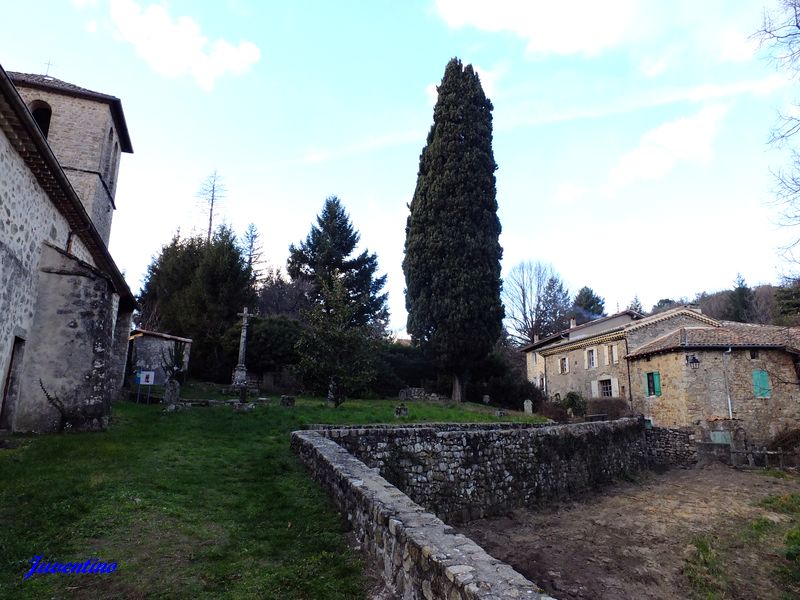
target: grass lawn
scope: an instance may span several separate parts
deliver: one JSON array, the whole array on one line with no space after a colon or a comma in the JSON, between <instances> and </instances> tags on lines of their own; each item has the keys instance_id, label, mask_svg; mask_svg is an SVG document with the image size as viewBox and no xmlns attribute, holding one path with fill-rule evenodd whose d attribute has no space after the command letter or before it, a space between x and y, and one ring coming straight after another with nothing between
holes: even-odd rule
<instances>
[{"instance_id":1,"label":"grass lawn","mask_svg":"<svg viewBox=\"0 0 800 600\"><path fill-rule=\"evenodd\" d=\"M364 582L359 556L347 547L344 521L289 448L289 432L311 423L360 423L397 422L393 413L396 402L350 400L335 410L320 400L299 398L296 407L260 406L252 413L234 413L230 407L207 407L166 414L159 405L115 404L113 425L107 432L15 437L18 448L0 452L0 598L220 598L325 599L364 598ZM522 420L521 413L499 419L484 406L410 403L408 421L447 421L454 422ZM36 555L48 561L83 563L92 557L119 564L117 572L103 575L36 575L22 581Z\"/></svg>"}]
</instances>

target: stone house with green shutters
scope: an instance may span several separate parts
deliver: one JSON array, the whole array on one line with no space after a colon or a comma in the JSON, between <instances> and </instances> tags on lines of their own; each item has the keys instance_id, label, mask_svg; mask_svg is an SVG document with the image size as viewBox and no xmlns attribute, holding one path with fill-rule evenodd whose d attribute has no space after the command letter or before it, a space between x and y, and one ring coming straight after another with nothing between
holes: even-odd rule
<instances>
[{"instance_id":1,"label":"stone house with green shutters","mask_svg":"<svg viewBox=\"0 0 800 600\"><path fill-rule=\"evenodd\" d=\"M765 443L786 427L800 427L800 329L722 321L709 318L693 307L680 307L647 317L631 311L625 311L568 329L522 348L526 354L528 378L552 399L563 397L568 391L576 391L588 398L619 398L625 400L635 413L642 414L656 426L694 428L700 436L698 441L725 441L735 436L753 443Z\"/></svg>"}]
</instances>

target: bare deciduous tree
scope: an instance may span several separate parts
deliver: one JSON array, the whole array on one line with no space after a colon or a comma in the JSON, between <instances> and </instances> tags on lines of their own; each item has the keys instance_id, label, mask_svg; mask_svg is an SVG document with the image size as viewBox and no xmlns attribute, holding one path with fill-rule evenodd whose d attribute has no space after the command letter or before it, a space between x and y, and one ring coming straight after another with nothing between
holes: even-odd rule
<instances>
[{"instance_id":1,"label":"bare deciduous tree","mask_svg":"<svg viewBox=\"0 0 800 600\"><path fill-rule=\"evenodd\" d=\"M529 343L533 340L534 334L538 334L537 325L542 317L540 313L542 296L547 280L553 273L552 266L539 261L535 262L528 260L514 266L503 283L503 299L508 327L510 336L514 342L521 345Z\"/></svg>"},{"instance_id":2,"label":"bare deciduous tree","mask_svg":"<svg viewBox=\"0 0 800 600\"><path fill-rule=\"evenodd\" d=\"M511 339L515 344L523 345L534 342L534 336L544 336L561 329L569 308L569 294L555 269L550 264L528 260L515 265L511 270L503 285L503 299L505 307L507 329Z\"/></svg>"},{"instance_id":3,"label":"bare deciduous tree","mask_svg":"<svg viewBox=\"0 0 800 600\"><path fill-rule=\"evenodd\" d=\"M223 183L222 178L215 169L205 180L197 194L197 197L204 208L207 207L209 216L206 242L210 244L213 225L214 208L225 198L225 194L227 190Z\"/></svg>"},{"instance_id":4,"label":"bare deciduous tree","mask_svg":"<svg viewBox=\"0 0 800 600\"><path fill-rule=\"evenodd\" d=\"M763 47L768 48L772 59L777 67L793 77L800 75L800 0L781 0L775 10L764 12L762 25L755 35ZM776 180L776 200L781 209L783 223L791 226L800 225L800 152L790 146L791 139L800 131L800 116L794 112L780 114L779 121L770 136L770 143L790 150L790 157L787 165L774 173ZM788 257L793 259L793 249L799 245L800 240L796 240L784 249Z\"/></svg>"}]
</instances>

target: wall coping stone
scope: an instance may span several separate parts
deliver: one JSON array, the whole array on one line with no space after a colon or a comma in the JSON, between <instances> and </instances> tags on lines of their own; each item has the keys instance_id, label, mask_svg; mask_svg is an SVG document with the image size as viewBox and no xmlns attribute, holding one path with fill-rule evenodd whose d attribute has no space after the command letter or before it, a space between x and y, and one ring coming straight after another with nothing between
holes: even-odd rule
<instances>
[{"instance_id":1,"label":"wall coping stone","mask_svg":"<svg viewBox=\"0 0 800 600\"><path fill-rule=\"evenodd\" d=\"M491 556L473 541L444 523L332 440L317 431L297 431L292 433L292 447L299 454L332 496L339 509L345 513L353 525L358 542L376 559L389 567L384 572L384 581L402 593L402 598L416 600L437 597L432 590L450 589L448 598L468 600L487 600L499 598L528 598L534 600L553 600L538 587L506 564ZM378 544L368 538L370 529L381 532L378 536L399 541L405 548L399 561L391 559L393 544ZM346 427L341 429L356 433L367 427ZM362 520L370 521L368 527Z\"/></svg>"}]
</instances>

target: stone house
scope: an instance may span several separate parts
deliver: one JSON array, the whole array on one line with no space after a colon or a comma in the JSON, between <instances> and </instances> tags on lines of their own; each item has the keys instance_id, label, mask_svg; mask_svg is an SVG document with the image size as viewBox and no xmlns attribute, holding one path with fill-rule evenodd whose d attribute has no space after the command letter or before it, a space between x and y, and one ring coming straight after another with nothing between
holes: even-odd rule
<instances>
[{"instance_id":1,"label":"stone house","mask_svg":"<svg viewBox=\"0 0 800 600\"><path fill-rule=\"evenodd\" d=\"M731 441L733 436L757 443L765 443L786 427L800 427L800 329L719 321L705 316L697 308L679 307L648 317L626 311L566 330L525 347L528 378L554 399L574 390L589 398L620 398L659 427L693 427L700 435L699 441Z\"/></svg>"},{"instance_id":2,"label":"stone house","mask_svg":"<svg viewBox=\"0 0 800 600\"><path fill-rule=\"evenodd\" d=\"M154 385L163 385L166 381L166 374L163 368L164 359L169 357L169 351L176 347L176 343L184 343L184 356L183 373L188 372L189 360L192 341L193 340L168 334L140 329L135 329L130 333L129 344L130 371L154 371Z\"/></svg>"},{"instance_id":3,"label":"stone house","mask_svg":"<svg viewBox=\"0 0 800 600\"><path fill-rule=\"evenodd\" d=\"M124 374L131 317L137 303L108 250L120 153L133 151L119 99L45 76L5 72L0 65L0 386L0 428L16 431L52 431L70 427L87 429L104 428L110 416L110 401L121 386Z\"/></svg>"}]
</instances>

